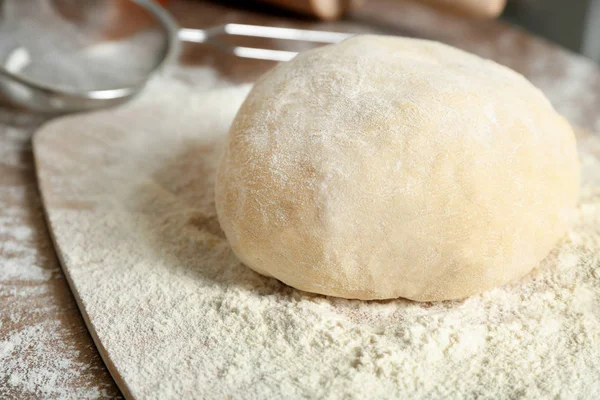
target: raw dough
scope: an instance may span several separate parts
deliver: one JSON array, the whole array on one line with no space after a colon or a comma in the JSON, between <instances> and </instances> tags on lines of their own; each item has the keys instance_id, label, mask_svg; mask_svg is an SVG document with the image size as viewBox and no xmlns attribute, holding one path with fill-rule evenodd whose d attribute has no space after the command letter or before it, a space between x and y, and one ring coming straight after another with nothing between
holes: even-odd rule
<instances>
[{"instance_id":1,"label":"raw dough","mask_svg":"<svg viewBox=\"0 0 600 400\"><path fill-rule=\"evenodd\" d=\"M442 44L423 40L361 35L339 44L309 51L273 69L257 82L233 122L218 170L216 188L218 219L236 255L250 268L302 290L334 296L365 299L407 298L422 301L462 298L524 276L544 258L562 236L578 196L579 170L574 136L570 125L556 112L543 94L517 73L496 63Z\"/></svg>"}]
</instances>

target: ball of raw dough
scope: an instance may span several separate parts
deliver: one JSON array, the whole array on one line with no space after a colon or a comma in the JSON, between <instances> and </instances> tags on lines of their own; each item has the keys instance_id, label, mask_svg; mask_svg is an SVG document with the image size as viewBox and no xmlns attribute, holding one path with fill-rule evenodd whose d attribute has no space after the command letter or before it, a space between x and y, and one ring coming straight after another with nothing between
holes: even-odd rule
<instances>
[{"instance_id":1,"label":"ball of raw dough","mask_svg":"<svg viewBox=\"0 0 600 400\"><path fill-rule=\"evenodd\" d=\"M440 43L404 38L363 36L301 54L291 61L277 66L257 82L233 122L217 173L216 202L219 220L235 254L251 269L305 291L349 298L380 299L403 297L420 301L452 299L466 297L523 276L539 264L566 231L566 224L578 198L579 170L574 135L569 124L553 108L543 94L520 75L500 65Z\"/></svg>"}]
</instances>

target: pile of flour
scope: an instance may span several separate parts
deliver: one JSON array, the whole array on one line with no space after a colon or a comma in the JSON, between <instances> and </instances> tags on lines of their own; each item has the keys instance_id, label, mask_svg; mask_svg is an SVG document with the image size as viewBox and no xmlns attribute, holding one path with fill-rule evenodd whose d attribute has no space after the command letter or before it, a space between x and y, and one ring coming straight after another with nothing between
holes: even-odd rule
<instances>
[{"instance_id":1,"label":"pile of flour","mask_svg":"<svg viewBox=\"0 0 600 400\"><path fill-rule=\"evenodd\" d=\"M600 139L584 134L579 142L583 177L581 202L577 221L565 239L537 270L521 281L460 301L422 304L404 300L378 301L343 300L305 293L255 273L235 259L217 222L213 197L214 171L228 126L249 87L202 91L172 79L155 80L142 97L126 107L58 120L45 128L35 141L36 160L50 224L69 279L109 368L120 378L123 392L137 398L308 398L349 399L388 398L435 399L600 398L600 196Z\"/></svg>"}]
</instances>

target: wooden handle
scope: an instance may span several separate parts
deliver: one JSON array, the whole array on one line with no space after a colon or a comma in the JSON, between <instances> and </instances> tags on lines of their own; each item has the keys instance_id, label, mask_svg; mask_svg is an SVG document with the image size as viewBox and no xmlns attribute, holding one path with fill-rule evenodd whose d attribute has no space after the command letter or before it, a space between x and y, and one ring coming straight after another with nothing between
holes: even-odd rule
<instances>
[{"instance_id":1,"label":"wooden handle","mask_svg":"<svg viewBox=\"0 0 600 400\"><path fill-rule=\"evenodd\" d=\"M334 20L342 17L344 13L363 4L365 0L260 0L260 1L307 15L313 16L325 20ZM417 2L424 3L443 11L470 18L489 19L497 17L503 10L506 4L506 0L411 0Z\"/></svg>"},{"instance_id":2,"label":"wooden handle","mask_svg":"<svg viewBox=\"0 0 600 400\"><path fill-rule=\"evenodd\" d=\"M260 0L263 2L271 4L303 14L313 16L325 20L333 20L342 17L345 12L363 3L363 0Z\"/></svg>"},{"instance_id":3,"label":"wooden handle","mask_svg":"<svg viewBox=\"0 0 600 400\"><path fill-rule=\"evenodd\" d=\"M495 18L501 14L506 4L506 0L412 0L431 5L432 7L458 15L471 18L488 19Z\"/></svg>"}]
</instances>

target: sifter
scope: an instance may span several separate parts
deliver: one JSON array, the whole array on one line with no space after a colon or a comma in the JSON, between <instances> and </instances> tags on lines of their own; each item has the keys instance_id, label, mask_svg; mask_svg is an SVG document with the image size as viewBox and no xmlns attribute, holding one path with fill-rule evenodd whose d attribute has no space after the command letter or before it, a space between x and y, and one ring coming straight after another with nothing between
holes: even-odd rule
<instances>
[{"instance_id":1,"label":"sifter","mask_svg":"<svg viewBox=\"0 0 600 400\"><path fill-rule=\"evenodd\" d=\"M28 109L40 112L63 113L96 109L123 103L142 90L150 77L162 67L176 59L181 41L211 44L224 51L239 57L278 61L287 61L294 57L297 52L231 45L222 39L227 36L241 36L320 43L336 43L347 38L352 34L332 32L230 23L206 29L181 29L166 10L152 0L0 0L1 23L0 28L0 90L10 101Z\"/></svg>"}]
</instances>

